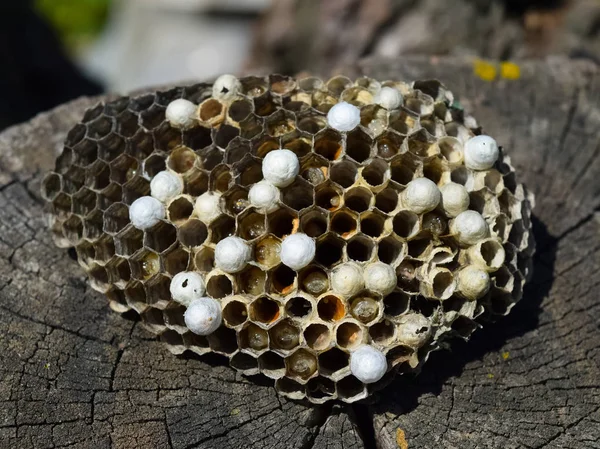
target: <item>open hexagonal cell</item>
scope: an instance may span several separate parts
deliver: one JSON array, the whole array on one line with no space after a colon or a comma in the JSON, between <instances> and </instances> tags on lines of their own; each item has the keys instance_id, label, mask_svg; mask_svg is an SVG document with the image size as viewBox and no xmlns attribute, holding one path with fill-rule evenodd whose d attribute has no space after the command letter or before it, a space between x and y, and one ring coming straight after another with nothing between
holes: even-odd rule
<instances>
[{"instance_id":1,"label":"open hexagonal cell","mask_svg":"<svg viewBox=\"0 0 600 449\"><path fill-rule=\"evenodd\" d=\"M110 184L110 170L109 166L105 162L98 160L86 169L85 184L87 187L96 191L100 191L105 188Z\"/></svg>"},{"instance_id":2,"label":"open hexagonal cell","mask_svg":"<svg viewBox=\"0 0 600 449\"><path fill-rule=\"evenodd\" d=\"M144 127L149 130L151 130L159 126L165 119L165 107L153 104L150 108L140 113L140 125Z\"/></svg>"},{"instance_id":3,"label":"open hexagonal cell","mask_svg":"<svg viewBox=\"0 0 600 449\"><path fill-rule=\"evenodd\" d=\"M343 251L345 244L345 242L338 237L329 234L317 241L316 248L316 253L315 260L319 263L327 267L332 267L342 259Z\"/></svg>"},{"instance_id":4,"label":"open hexagonal cell","mask_svg":"<svg viewBox=\"0 0 600 449\"><path fill-rule=\"evenodd\" d=\"M299 279L299 288L312 296L316 297L326 292L329 288L329 282L327 274L323 269L315 265L309 265L300 272Z\"/></svg>"},{"instance_id":5,"label":"open hexagonal cell","mask_svg":"<svg viewBox=\"0 0 600 449\"><path fill-rule=\"evenodd\" d=\"M342 136L338 132L329 129L315 137L314 151L328 160L337 160L343 155Z\"/></svg>"},{"instance_id":6,"label":"open hexagonal cell","mask_svg":"<svg viewBox=\"0 0 600 449\"><path fill-rule=\"evenodd\" d=\"M88 274L90 278L90 283L93 288L98 291L102 292L106 292L110 287L108 274L106 268L99 265L91 265Z\"/></svg>"},{"instance_id":7,"label":"open hexagonal cell","mask_svg":"<svg viewBox=\"0 0 600 449\"><path fill-rule=\"evenodd\" d=\"M376 247L376 243L370 238L364 235L357 235L348 242L347 247L347 254L349 259L360 262L363 262L371 260L374 254Z\"/></svg>"},{"instance_id":8,"label":"open hexagonal cell","mask_svg":"<svg viewBox=\"0 0 600 449\"><path fill-rule=\"evenodd\" d=\"M313 203L313 189L308 182L298 177L295 182L282 190L282 202L294 210L301 210L312 205Z\"/></svg>"},{"instance_id":9,"label":"open hexagonal cell","mask_svg":"<svg viewBox=\"0 0 600 449\"><path fill-rule=\"evenodd\" d=\"M254 108L252 102L248 100L244 99L240 99L233 102L229 107L227 112L229 117L235 122L239 122L243 120L249 116L252 112Z\"/></svg>"},{"instance_id":10,"label":"open hexagonal cell","mask_svg":"<svg viewBox=\"0 0 600 449\"><path fill-rule=\"evenodd\" d=\"M361 175L364 180L371 186L375 187L380 186L386 182L389 179L390 175L388 163L380 159L374 159L367 166L362 169Z\"/></svg>"},{"instance_id":11,"label":"open hexagonal cell","mask_svg":"<svg viewBox=\"0 0 600 449\"><path fill-rule=\"evenodd\" d=\"M375 238L379 237L384 234L386 217L382 214L377 211L372 212L362 213L360 223L361 232L367 235Z\"/></svg>"},{"instance_id":12,"label":"open hexagonal cell","mask_svg":"<svg viewBox=\"0 0 600 449\"><path fill-rule=\"evenodd\" d=\"M351 321L347 321L342 323L337 327L336 332L336 339L337 345L343 348L347 349L351 349L359 345L363 340L364 335L362 327L358 324Z\"/></svg>"},{"instance_id":13,"label":"open hexagonal cell","mask_svg":"<svg viewBox=\"0 0 600 449\"><path fill-rule=\"evenodd\" d=\"M113 240L110 236L106 235L96 241L94 245L95 249L95 257L97 261L102 262L107 262L115 253L115 249Z\"/></svg>"},{"instance_id":14,"label":"open hexagonal cell","mask_svg":"<svg viewBox=\"0 0 600 449\"><path fill-rule=\"evenodd\" d=\"M122 288L127 284L131 277L131 272L129 264L127 260L123 258L119 257L115 257L108 263L107 263L105 267L108 273L110 282L117 285Z\"/></svg>"},{"instance_id":15,"label":"open hexagonal cell","mask_svg":"<svg viewBox=\"0 0 600 449\"><path fill-rule=\"evenodd\" d=\"M144 236L144 244L145 246L158 252L164 251L176 242L177 238L177 230L175 226L166 222L162 221L145 231Z\"/></svg>"},{"instance_id":16,"label":"open hexagonal cell","mask_svg":"<svg viewBox=\"0 0 600 449\"><path fill-rule=\"evenodd\" d=\"M293 230L298 220L298 216L297 213L286 208L281 208L276 211L268 215L268 231L275 235L277 237L282 238L292 233Z\"/></svg>"},{"instance_id":17,"label":"open hexagonal cell","mask_svg":"<svg viewBox=\"0 0 600 449\"><path fill-rule=\"evenodd\" d=\"M265 291L266 272L255 266L249 266L242 272L236 274L236 286L239 293L256 296L264 293Z\"/></svg>"},{"instance_id":18,"label":"open hexagonal cell","mask_svg":"<svg viewBox=\"0 0 600 449\"><path fill-rule=\"evenodd\" d=\"M300 219L300 229L306 234L311 237L317 237L323 234L327 231L328 221L326 212L320 209L313 209L303 214Z\"/></svg>"},{"instance_id":19,"label":"open hexagonal cell","mask_svg":"<svg viewBox=\"0 0 600 449\"><path fill-rule=\"evenodd\" d=\"M317 357L313 354L305 349L299 349L290 356L286 358L287 371L289 376L298 377L305 380L311 377L317 370L318 366Z\"/></svg>"},{"instance_id":20,"label":"open hexagonal cell","mask_svg":"<svg viewBox=\"0 0 600 449\"><path fill-rule=\"evenodd\" d=\"M252 149L249 142L240 138L236 138L229 144L225 153L225 163L230 164L234 164L240 162L250 154Z\"/></svg>"},{"instance_id":21,"label":"open hexagonal cell","mask_svg":"<svg viewBox=\"0 0 600 449\"><path fill-rule=\"evenodd\" d=\"M257 262L267 268L272 267L280 263L280 257L281 241L276 237L272 235L267 235L255 244L255 257Z\"/></svg>"},{"instance_id":22,"label":"open hexagonal cell","mask_svg":"<svg viewBox=\"0 0 600 449\"><path fill-rule=\"evenodd\" d=\"M196 252L194 256L194 265L197 271L206 272L211 271L214 265L214 251L211 247L201 246Z\"/></svg>"},{"instance_id":23,"label":"open hexagonal cell","mask_svg":"<svg viewBox=\"0 0 600 449\"><path fill-rule=\"evenodd\" d=\"M293 318L307 318L311 314L312 310L312 306L311 302L307 299L302 297L295 297L287 300L285 307L286 315Z\"/></svg>"},{"instance_id":24,"label":"open hexagonal cell","mask_svg":"<svg viewBox=\"0 0 600 449\"><path fill-rule=\"evenodd\" d=\"M280 101L280 99L275 97L270 93L266 93L254 99L254 104L255 114L261 117L266 117L271 115L276 111Z\"/></svg>"},{"instance_id":25,"label":"open hexagonal cell","mask_svg":"<svg viewBox=\"0 0 600 449\"><path fill-rule=\"evenodd\" d=\"M266 232L266 216L250 210L238 217L238 228L240 236L241 237L247 240L252 240L261 236Z\"/></svg>"},{"instance_id":26,"label":"open hexagonal cell","mask_svg":"<svg viewBox=\"0 0 600 449\"><path fill-rule=\"evenodd\" d=\"M166 272L173 275L186 270L189 264L190 255L189 255L188 251L183 248L179 247L175 247L167 252L161 256L163 266Z\"/></svg>"},{"instance_id":27,"label":"open hexagonal cell","mask_svg":"<svg viewBox=\"0 0 600 449\"><path fill-rule=\"evenodd\" d=\"M98 158L98 142L87 139L85 139L73 146L73 151L74 153L73 158L77 164L83 167L89 166L89 165L94 163Z\"/></svg>"},{"instance_id":28,"label":"open hexagonal cell","mask_svg":"<svg viewBox=\"0 0 600 449\"><path fill-rule=\"evenodd\" d=\"M383 320L382 322L372 325L369 329L369 333L371 338L375 343L384 344L388 343L394 337L395 329L394 325L388 320Z\"/></svg>"},{"instance_id":29,"label":"open hexagonal cell","mask_svg":"<svg viewBox=\"0 0 600 449\"><path fill-rule=\"evenodd\" d=\"M166 163L165 156L161 154L153 154L146 158L143 162L143 172L146 177L153 178L157 174L162 171L166 169ZM131 176L126 176L127 180L131 179Z\"/></svg>"},{"instance_id":30,"label":"open hexagonal cell","mask_svg":"<svg viewBox=\"0 0 600 449\"><path fill-rule=\"evenodd\" d=\"M314 186L318 185L326 181L329 163L323 158L315 154L311 154L301 161L300 173L300 177Z\"/></svg>"},{"instance_id":31,"label":"open hexagonal cell","mask_svg":"<svg viewBox=\"0 0 600 449\"><path fill-rule=\"evenodd\" d=\"M235 165L236 170L239 174L238 181L240 185L245 186L250 186L262 180L263 179L262 170L262 163L258 160L251 157L248 154L243 160Z\"/></svg>"},{"instance_id":32,"label":"open hexagonal cell","mask_svg":"<svg viewBox=\"0 0 600 449\"><path fill-rule=\"evenodd\" d=\"M350 308L350 312L353 317L364 324L368 324L377 318L379 314L380 306L379 301L373 298L366 296L362 296L354 299L351 304Z\"/></svg>"},{"instance_id":33,"label":"open hexagonal cell","mask_svg":"<svg viewBox=\"0 0 600 449\"><path fill-rule=\"evenodd\" d=\"M129 154L138 160L142 160L150 155L154 150L154 143L152 135L148 133L142 129L138 129L136 133L129 139L128 144L126 149L126 153Z\"/></svg>"},{"instance_id":34,"label":"open hexagonal cell","mask_svg":"<svg viewBox=\"0 0 600 449\"><path fill-rule=\"evenodd\" d=\"M250 317L253 321L266 324L270 324L278 320L280 316L280 307L279 303L266 297L261 297L251 303L250 308Z\"/></svg>"},{"instance_id":35,"label":"open hexagonal cell","mask_svg":"<svg viewBox=\"0 0 600 449\"><path fill-rule=\"evenodd\" d=\"M210 348L214 351L226 355L230 355L234 353L238 348L236 335L235 331L224 326L220 326L217 330L210 334L206 337L209 343Z\"/></svg>"},{"instance_id":36,"label":"open hexagonal cell","mask_svg":"<svg viewBox=\"0 0 600 449\"><path fill-rule=\"evenodd\" d=\"M330 226L330 230L343 237L343 238L347 238L351 236L355 233L357 228L358 216L348 209L342 209L335 212L331 215Z\"/></svg>"},{"instance_id":37,"label":"open hexagonal cell","mask_svg":"<svg viewBox=\"0 0 600 449\"><path fill-rule=\"evenodd\" d=\"M300 340L300 329L290 320L283 320L270 329L269 332L271 348L289 351L297 347Z\"/></svg>"},{"instance_id":38,"label":"open hexagonal cell","mask_svg":"<svg viewBox=\"0 0 600 449\"><path fill-rule=\"evenodd\" d=\"M212 98L206 100L199 105L199 109L198 113L199 119L203 122L212 126L216 125L222 122L224 117L224 109L223 104L216 99Z\"/></svg>"},{"instance_id":39,"label":"open hexagonal cell","mask_svg":"<svg viewBox=\"0 0 600 449\"><path fill-rule=\"evenodd\" d=\"M91 240L96 240L102 235L103 231L103 213L99 210L95 210L85 218L83 222L84 230L84 238Z\"/></svg>"},{"instance_id":40,"label":"open hexagonal cell","mask_svg":"<svg viewBox=\"0 0 600 449\"><path fill-rule=\"evenodd\" d=\"M239 124L240 128L240 137L248 140L252 139L263 133L264 129L264 119L257 117L251 115Z\"/></svg>"},{"instance_id":41,"label":"open hexagonal cell","mask_svg":"<svg viewBox=\"0 0 600 449\"><path fill-rule=\"evenodd\" d=\"M103 115L98 117L98 118L87 124L87 136L93 139L98 139L102 138L110 133L113 126L113 118L109 117Z\"/></svg>"},{"instance_id":42,"label":"open hexagonal cell","mask_svg":"<svg viewBox=\"0 0 600 449\"><path fill-rule=\"evenodd\" d=\"M206 283L206 291L209 296L218 299L223 298L233 293L233 289L232 280L228 276L224 274L218 274L210 276Z\"/></svg>"},{"instance_id":43,"label":"open hexagonal cell","mask_svg":"<svg viewBox=\"0 0 600 449\"><path fill-rule=\"evenodd\" d=\"M145 249L132 256L129 260L132 277L135 279L144 280L148 279L160 271L160 258L155 252Z\"/></svg>"},{"instance_id":44,"label":"open hexagonal cell","mask_svg":"<svg viewBox=\"0 0 600 449\"><path fill-rule=\"evenodd\" d=\"M405 239L413 237L419 232L419 217L412 212L408 211L400 211L393 219L393 229L396 234L400 237Z\"/></svg>"},{"instance_id":45,"label":"open hexagonal cell","mask_svg":"<svg viewBox=\"0 0 600 449\"><path fill-rule=\"evenodd\" d=\"M384 310L385 314L392 317L399 316L403 314L409 310L410 302L410 296L403 292L395 291L390 294L384 298Z\"/></svg>"},{"instance_id":46,"label":"open hexagonal cell","mask_svg":"<svg viewBox=\"0 0 600 449\"><path fill-rule=\"evenodd\" d=\"M270 279L271 286L275 292L280 294L285 295L291 292L294 286L296 279L296 272L290 268L282 264L272 271L269 277Z\"/></svg>"},{"instance_id":47,"label":"open hexagonal cell","mask_svg":"<svg viewBox=\"0 0 600 449\"><path fill-rule=\"evenodd\" d=\"M408 150L411 153L419 157L430 157L439 153L439 148L437 145L436 140L424 129L422 129L412 134L407 138Z\"/></svg>"},{"instance_id":48,"label":"open hexagonal cell","mask_svg":"<svg viewBox=\"0 0 600 449\"><path fill-rule=\"evenodd\" d=\"M311 147L312 141L310 137L306 137L303 133L297 132L296 133L292 133L282 137L281 147L284 149L287 149L295 153L298 158L302 158L311 152Z\"/></svg>"},{"instance_id":49,"label":"open hexagonal cell","mask_svg":"<svg viewBox=\"0 0 600 449\"><path fill-rule=\"evenodd\" d=\"M259 366L262 373L268 377L275 379L285 376L285 363L284 358L272 351L268 351L260 356L258 360Z\"/></svg>"},{"instance_id":50,"label":"open hexagonal cell","mask_svg":"<svg viewBox=\"0 0 600 449\"><path fill-rule=\"evenodd\" d=\"M206 226L202 221L195 219L190 219L178 228L178 240L184 245L188 247L194 247L202 245L206 241L208 233Z\"/></svg>"},{"instance_id":51,"label":"open hexagonal cell","mask_svg":"<svg viewBox=\"0 0 600 449\"><path fill-rule=\"evenodd\" d=\"M132 226L128 226L120 232L114 236L115 254L126 256L130 256L143 247L143 232L140 230Z\"/></svg>"},{"instance_id":52,"label":"open hexagonal cell","mask_svg":"<svg viewBox=\"0 0 600 449\"><path fill-rule=\"evenodd\" d=\"M243 372L248 375L254 374L258 373L258 361L256 358L244 353L240 352L232 357L230 361L230 365L234 368Z\"/></svg>"},{"instance_id":53,"label":"open hexagonal cell","mask_svg":"<svg viewBox=\"0 0 600 449\"><path fill-rule=\"evenodd\" d=\"M181 173L182 174L188 172L194 165L196 163L197 157L196 153L191 149L187 147L181 146L172 151L167 160L167 165L169 168L177 173Z\"/></svg>"},{"instance_id":54,"label":"open hexagonal cell","mask_svg":"<svg viewBox=\"0 0 600 449\"><path fill-rule=\"evenodd\" d=\"M332 165L330 171L330 179L341 186L347 188L354 184L357 178L358 174L358 168L357 164L348 160L344 160L340 162Z\"/></svg>"},{"instance_id":55,"label":"open hexagonal cell","mask_svg":"<svg viewBox=\"0 0 600 449\"><path fill-rule=\"evenodd\" d=\"M354 376L350 375L338 381L336 386L338 394L338 397L342 400L355 401L360 399L366 397L368 393L366 389L365 390L365 385L356 378Z\"/></svg>"},{"instance_id":56,"label":"open hexagonal cell","mask_svg":"<svg viewBox=\"0 0 600 449\"><path fill-rule=\"evenodd\" d=\"M57 213L70 214L72 207L72 201L71 197L61 191L52 202L53 209Z\"/></svg>"},{"instance_id":57,"label":"open hexagonal cell","mask_svg":"<svg viewBox=\"0 0 600 449\"><path fill-rule=\"evenodd\" d=\"M313 323L305 328L304 333L304 338L308 346L313 349L318 351L323 350L331 346L332 342L332 336L330 328L324 324L317 323Z\"/></svg>"},{"instance_id":58,"label":"open hexagonal cell","mask_svg":"<svg viewBox=\"0 0 600 449\"><path fill-rule=\"evenodd\" d=\"M200 355L205 354L209 351L209 345L208 341L205 336L198 335L191 332L188 332L183 335L183 339L184 343L187 348L195 353Z\"/></svg>"},{"instance_id":59,"label":"open hexagonal cell","mask_svg":"<svg viewBox=\"0 0 600 449\"><path fill-rule=\"evenodd\" d=\"M147 309L147 304L146 293L143 286L142 282L130 282L127 287L124 291L127 302L127 304L139 313L141 313Z\"/></svg>"},{"instance_id":60,"label":"open hexagonal cell","mask_svg":"<svg viewBox=\"0 0 600 449\"><path fill-rule=\"evenodd\" d=\"M68 147L64 147L64 148L61 154L59 154L55 162L55 171L60 174L64 174L74 163L75 159L75 155L72 149Z\"/></svg>"},{"instance_id":61,"label":"open hexagonal cell","mask_svg":"<svg viewBox=\"0 0 600 449\"><path fill-rule=\"evenodd\" d=\"M280 110L275 113L269 116L266 120L266 130L268 134L274 137L279 137L292 132L296 129L296 125L294 115L288 111Z\"/></svg>"},{"instance_id":62,"label":"open hexagonal cell","mask_svg":"<svg viewBox=\"0 0 600 449\"><path fill-rule=\"evenodd\" d=\"M334 382L330 380L320 376L309 380L306 389L306 394L310 397L312 402L319 403L323 403L333 397L335 393L335 386Z\"/></svg>"},{"instance_id":63,"label":"open hexagonal cell","mask_svg":"<svg viewBox=\"0 0 600 449\"><path fill-rule=\"evenodd\" d=\"M392 159L391 164L391 179L396 182L402 185L408 184L414 177L419 168L419 161L413 156L409 154L403 154Z\"/></svg>"},{"instance_id":64,"label":"open hexagonal cell","mask_svg":"<svg viewBox=\"0 0 600 449\"><path fill-rule=\"evenodd\" d=\"M232 182L233 177L230 169L227 165L221 164L209 172L209 185L211 189L219 192L224 193L228 190L233 181Z\"/></svg>"},{"instance_id":65,"label":"open hexagonal cell","mask_svg":"<svg viewBox=\"0 0 600 449\"><path fill-rule=\"evenodd\" d=\"M97 194L94 192L84 187L77 192L72 196L72 209L73 213L84 216L91 212L96 207L97 199Z\"/></svg>"},{"instance_id":66,"label":"open hexagonal cell","mask_svg":"<svg viewBox=\"0 0 600 449\"><path fill-rule=\"evenodd\" d=\"M235 221L231 216L222 215L214 221L209 225L210 231L211 236L210 241L215 244L225 238L234 234L235 228Z\"/></svg>"},{"instance_id":67,"label":"open hexagonal cell","mask_svg":"<svg viewBox=\"0 0 600 449\"><path fill-rule=\"evenodd\" d=\"M391 158L400 153L402 144L405 138L405 137L400 135L393 131L389 131L384 133L378 138L376 142L377 148L377 154L381 157L387 160Z\"/></svg>"},{"instance_id":68,"label":"open hexagonal cell","mask_svg":"<svg viewBox=\"0 0 600 449\"><path fill-rule=\"evenodd\" d=\"M392 188L386 188L377 194L375 198L375 206L380 210L385 213L389 213L395 210L398 204L399 198L398 192Z\"/></svg>"},{"instance_id":69,"label":"open hexagonal cell","mask_svg":"<svg viewBox=\"0 0 600 449\"><path fill-rule=\"evenodd\" d=\"M319 300L317 308L318 314L323 321L330 322L338 321L344 317L346 313L345 305L341 299L336 296L332 295L327 295Z\"/></svg>"},{"instance_id":70,"label":"open hexagonal cell","mask_svg":"<svg viewBox=\"0 0 600 449\"><path fill-rule=\"evenodd\" d=\"M228 125L221 125L218 130L215 137L215 143L220 150L226 150L231 141L241 134L238 128Z\"/></svg>"},{"instance_id":71,"label":"open hexagonal cell","mask_svg":"<svg viewBox=\"0 0 600 449\"><path fill-rule=\"evenodd\" d=\"M320 373L325 376L330 377L330 376L334 377L349 366L349 355L337 348L333 348L320 354L318 359L319 361Z\"/></svg>"},{"instance_id":72,"label":"open hexagonal cell","mask_svg":"<svg viewBox=\"0 0 600 449\"><path fill-rule=\"evenodd\" d=\"M164 322L164 318L161 310L152 307L148 307L141 315L143 324L144 327L149 329L151 332L159 334L165 331L166 327Z\"/></svg>"},{"instance_id":73,"label":"open hexagonal cell","mask_svg":"<svg viewBox=\"0 0 600 449\"><path fill-rule=\"evenodd\" d=\"M370 104L361 108L361 125L369 129L370 132L375 136L381 135L388 127L388 111L384 108L378 105ZM364 96L371 96L368 92L364 91L358 94L367 94Z\"/></svg>"},{"instance_id":74,"label":"open hexagonal cell","mask_svg":"<svg viewBox=\"0 0 600 449\"><path fill-rule=\"evenodd\" d=\"M322 185L318 186L315 190L315 202L316 206L320 207L326 210L333 211L339 208L341 204L341 199L343 195L342 189L337 186L329 181Z\"/></svg>"},{"instance_id":75,"label":"open hexagonal cell","mask_svg":"<svg viewBox=\"0 0 600 449\"><path fill-rule=\"evenodd\" d=\"M209 177L208 173L206 171L195 169L190 172L191 174L186 175L184 192L192 196L199 196L204 193L208 191Z\"/></svg>"},{"instance_id":76,"label":"open hexagonal cell","mask_svg":"<svg viewBox=\"0 0 600 449\"><path fill-rule=\"evenodd\" d=\"M346 154L355 161L359 163L363 162L371 156L371 151L373 143L372 139L362 129L356 129L347 135L346 149Z\"/></svg>"},{"instance_id":77,"label":"open hexagonal cell","mask_svg":"<svg viewBox=\"0 0 600 449\"><path fill-rule=\"evenodd\" d=\"M298 123L298 129L307 133L312 134L316 134L320 131L327 127L327 122L326 117L314 111L307 110L299 113L297 117Z\"/></svg>"},{"instance_id":78,"label":"open hexagonal cell","mask_svg":"<svg viewBox=\"0 0 600 449\"><path fill-rule=\"evenodd\" d=\"M133 136L138 129L138 115L137 115L131 111L126 110L116 117L115 129L117 133L127 138Z\"/></svg>"},{"instance_id":79,"label":"open hexagonal cell","mask_svg":"<svg viewBox=\"0 0 600 449\"><path fill-rule=\"evenodd\" d=\"M82 124L77 124L68 132L64 142L66 146L72 147L76 145L85 137L86 131L86 126Z\"/></svg>"},{"instance_id":80,"label":"open hexagonal cell","mask_svg":"<svg viewBox=\"0 0 600 449\"><path fill-rule=\"evenodd\" d=\"M145 287L148 304L152 305L157 308L162 309L166 308L171 300L170 289L171 278L162 274L157 274L150 279L145 285Z\"/></svg>"},{"instance_id":81,"label":"open hexagonal cell","mask_svg":"<svg viewBox=\"0 0 600 449\"><path fill-rule=\"evenodd\" d=\"M381 262L392 265L402 257L405 251L405 244L399 241L394 237L390 236L383 239L378 243L378 257Z\"/></svg>"},{"instance_id":82,"label":"open hexagonal cell","mask_svg":"<svg viewBox=\"0 0 600 449\"><path fill-rule=\"evenodd\" d=\"M353 211L358 212L362 212L368 209L371 205L373 201L373 193L369 189L362 187L356 187L349 190L345 193L345 205Z\"/></svg>"},{"instance_id":83,"label":"open hexagonal cell","mask_svg":"<svg viewBox=\"0 0 600 449\"><path fill-rule=\"evenodd\" d=\"M75 215L71 215L62 225L63 234L69 241L75 244L83 237L84 229L82 219Z\"/></svg>"},{"instance_id":84,"label":"open hexagonal cell","mask_svg":"<svg viewBox=\"0 0 600 449\"><path fill-rule=\"evenodd\" d=\"M113 203L104 213L104 231L109 234L112 235L117 233L126 227L130 223L129 216L129 210L128 206L122 203Z\"/></svg>"},{"instance_id":85,"label":"open hexagonal cell","mask_svg":"<svg viewBox=\"0 0 600 449\"><path fill-rule=\"evenodd\" d=\"M253 323L250 323L241 330L239 335L240 345L241 348L249 348L255 351L261 351L265 349L269 346L269 339L268 332L260 327Z\"/></svg>"},{"instance_id":86,"label":"open hexagonal cell","mask_svg":"<svg viewBox=\"0 0 600 449\"><path fill-rule=\"evenodd\" d=\"M237 300L233 300L228 302L223 309L223 318L226 324L231 327L239 326L248 320L248 313L247 308L245 303Z\"/></svg>"},{"instance_id":87,"label":"open hexagonal cell","mask_svg":"<svg viewBox=\"0 0 600 449\"><path fill-rule=\"evenodd\" d=\"M189 219L192 214L194 210L194 206L190 198L185 196L181 196L170 202L167 208L167 215L170 221L176 224L183 224Z\"/></svg>"},{"instance_id":88,"label":"open hexagonal cell","mask_svg":"<svg viewBox=\"0 0 600 449\"><path fill-rule=\"evenodd\" d=\"M42 197L47 201L51 201L55 199L57 195L61 192L62 188L62 180L61 176L55 173L47 174L42 182Z\"/></svg>"},{"instance_id":89,"label":"open hexagonal cell","mask_svg":"<svg viewBox=\"0 0 600 449\"><path fill-rule=\"evenodd\" d=\"M130 180L126 182L123 186L123 191L122 196L123 202L129 205L133 203L137 199L143 196L146 196L150 194L150 184L148 180L144 178L138 173Z\"/></svg>"},{"instance_id":90,"label":"open hexagonal cell","mask_svg":"<svg viewBox=\"0 0 600 449\"><path fill-rule=\"evenodd\" d=\"M124 152L126 147L126 143L124 138L115 133L110 133L105 137L98 141L98 158L108 162L112 161Z\"/></svg>"},{"instance_id":91,"label":"open hexagonal cell","mask_svg":"<svg viewBox=\"0 0 600 449\"><path fill-rule=\"evenodd\" d=\"M432 245L432 241L428 238L421 239L416 239L408 242L407 247L407 252L410 257L417 259L426 260L427 256Z\"/></svg>"}]
</instances>

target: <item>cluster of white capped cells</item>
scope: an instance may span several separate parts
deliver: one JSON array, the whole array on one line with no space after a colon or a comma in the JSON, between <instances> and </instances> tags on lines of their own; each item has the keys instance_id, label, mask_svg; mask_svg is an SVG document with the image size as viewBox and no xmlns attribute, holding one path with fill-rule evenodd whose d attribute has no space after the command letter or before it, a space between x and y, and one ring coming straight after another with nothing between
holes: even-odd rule
<instances>
[{"instance_id":1,"label":"cluster of white capped cells","mask_svg":"<svg viewBox=\"0 0 600 449\"><path fill-rule=\"evenodd\" d=\"M469 193L465 186L449 181L441 187L424 176L410 181L398 197L402 207L417 214L423 214L438 209L451 219L449 231L461 245L473 245L489 236L490 231L487 223L480 213L469 209ZM183 318L190 332L208 336L222 325L222 306L220 300L207 296L205 282L201 274L193 271L184 271L173 276L170 286L172 299L187 308ZM267 153L262 162L263 179L249 187L248 203L261 213L267 214L279 209L281 202L281 189L292 185L300 172L300 162L295 153L286 149L278 149ZM365 265L347 261L335 267L329 274L330 285L333 292L345 298L351 298L366 290L380 296L389 295L397 286L397 276L394 267L381 262L372 262ZM179 174L167 169L156 174L150 182L150 195L139 198L131 204L129 211L131 223L138 229L148 230L165 218L165 211L170 202L184 193L184 181ZM229 274L238 273L254 263L252 245L241 237L228 236L217 243L214 249L214 268ZM351 351L350 366L352 374L365 384L378 382L388 370L386 355L371 345L364 344ZM281 262L292 270L298 271L308 266L315 258L316 247L314 238L300 232L294 232L283 239L279 254ZM464 145L463 156L465 166L473 171L489 170L499 157L499 149L494 139L484 135L470 138ZM346 102L340 102L329 109L327 120L329 127L344 133L354 130L361 122L360 108ZM476 267L466 267L460 271L458 282L461 293L468 298L479 298L489 288L490 280L488 273ZM188 129L197 123L198 106L187 100L180 99L168 104L165 116L172 126L179 129ZM195 198L194 216L209 225L223 213L221 193L208 191ZM231 75L223 75L214 84L212 96L220 101L233 101L242 87L239 80ZM395 88L383 87L374 95L374 103L388 110L397 109L403 105L403 95Z\"/></svg>"}]
</instances>

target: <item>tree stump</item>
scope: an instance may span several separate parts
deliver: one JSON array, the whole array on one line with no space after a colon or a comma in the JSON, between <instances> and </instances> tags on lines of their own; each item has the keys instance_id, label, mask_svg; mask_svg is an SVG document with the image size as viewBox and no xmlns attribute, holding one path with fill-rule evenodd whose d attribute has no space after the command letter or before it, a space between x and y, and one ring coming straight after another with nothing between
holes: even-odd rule
<instances>
[{"instance_id":1,"label":"tree stump","mask_svg":"<svg viewBox=\"0 0 600 449\"><path fill-rule=\"evenodd\" d=\"M511 155L520 177L536 195L534 230L538 246L533 280L526 287L524 299L503 319L476 332L470 343L455 342L451 350L434 354L418 377L401 377L366 403L313 406L280 398L266 377L244 378L216 357L174 357L131 316L122 317L108 310L106 298L92 290L71 252L54 247L43 218L39 187L43 174L52 167L66 133L98 99L86 98L64 105L0 134L0 448L309 448L600 448L600 298L596 292L600 278L600 75L596 65L563 59L522 63L518 79L503 79L501 70L492 82L476 77L472 61L452 58L404 58L400 60L366 60L348 69L352 75L363 73L382 79L439 78L460 97L462 103Z\"/></svg>"}]
</instances>

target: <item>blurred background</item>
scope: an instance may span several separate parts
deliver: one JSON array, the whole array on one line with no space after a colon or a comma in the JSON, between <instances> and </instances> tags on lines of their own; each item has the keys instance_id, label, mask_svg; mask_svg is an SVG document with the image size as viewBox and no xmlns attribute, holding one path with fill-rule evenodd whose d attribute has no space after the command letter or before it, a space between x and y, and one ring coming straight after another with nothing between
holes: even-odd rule
<instances>
[{"instance_id":1,"label":"blurred background","mask_svg":"<svg viewBox=\"0 0 600 449\"><path fill-rule=\"evenodd\" d=\"M124 93L144 87L207 79L223 73L274 72L286 73L311 72L325 74L337 71L361 58L372 56L396 57L404 55L450 55L497 60L513 60L561 55L572 58L585 58L600 63L600 0L188 0L0 0L0 129L25 120L40 112L82 95L92 95L107 91Z\"/></svg>"}]
</instances>

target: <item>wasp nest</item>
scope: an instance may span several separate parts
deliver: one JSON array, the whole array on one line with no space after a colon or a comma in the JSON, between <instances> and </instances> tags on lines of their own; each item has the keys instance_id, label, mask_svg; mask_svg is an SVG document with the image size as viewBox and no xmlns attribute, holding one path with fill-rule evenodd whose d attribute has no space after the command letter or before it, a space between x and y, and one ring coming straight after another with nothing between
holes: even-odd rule
<instances>
[{"instance_id":1,"label":"wasp nest","mask_svg":"<svg viewBox=\"0 0 600 449\"><path fill-rule=\"evenodd\" d=\"M533 250L530 215L531 199L516 178L509 160L493 139L485 135L438 81L380 82L368 78L296 79L275 75L266 78L222 76L215 82L113 101L87 110L81 123L71 129L55 169L43 181L43 194L49 203L51 228L59 247L73 247L94 288L108 296L112 308L119 312L135 309L149 329L166 341L172 352L216 353L228 356L231 366L247 374L261 373L275 380L278 393L319 403L336 398L349 402L362 399L397 373L415 370L450 336L468 337L484 320L506 314L521 297Z\"/></svg>"}]
</instances>

